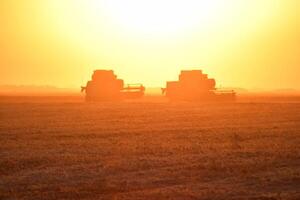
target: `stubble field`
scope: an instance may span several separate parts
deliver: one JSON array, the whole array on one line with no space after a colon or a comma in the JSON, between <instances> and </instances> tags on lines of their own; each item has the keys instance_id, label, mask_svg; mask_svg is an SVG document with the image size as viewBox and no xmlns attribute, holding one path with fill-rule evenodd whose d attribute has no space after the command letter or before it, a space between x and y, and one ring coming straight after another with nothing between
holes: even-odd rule
<instances>
[{"instance_id":1,"label":"stubble field","mask_svg":"<svg viewBox=\"0 0 300 200\"><path fill-rule=\"evenodd\" d=\"M41 101L0 101L0 199L208 199L279 199L300 199L300 103L239 103L213 104L150 102L96 103Z\"/></svg>"}]
</instances>

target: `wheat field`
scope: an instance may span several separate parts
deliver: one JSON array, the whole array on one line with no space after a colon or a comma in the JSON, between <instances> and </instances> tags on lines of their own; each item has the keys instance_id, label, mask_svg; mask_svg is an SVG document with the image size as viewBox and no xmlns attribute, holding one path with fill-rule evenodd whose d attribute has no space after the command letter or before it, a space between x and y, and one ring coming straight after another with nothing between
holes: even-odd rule
<instances>
[{"instance_id":1,"label":"wheat field","mask_svg":"<svg viewBox=\"0 0 300 200\"><path fill-rule=\"evenodd\" d=\"M152 199L208 199L295 200L300 199L300 103L258 102L217 104L211 103L175 103L146 101L105 103L84 103L80 101L63 101L19 100L0 100L0 199Z\"/></svg>"}]
</instances>

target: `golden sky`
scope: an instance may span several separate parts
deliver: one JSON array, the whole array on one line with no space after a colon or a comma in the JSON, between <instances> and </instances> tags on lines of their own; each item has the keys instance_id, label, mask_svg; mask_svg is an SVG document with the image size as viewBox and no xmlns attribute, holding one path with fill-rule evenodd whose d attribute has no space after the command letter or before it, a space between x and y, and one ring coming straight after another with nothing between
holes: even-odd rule
<instances>
[{"instance_id":1,"label":"golden sky","mask_svg":"<svg viewBox=\"0 0 300 200\"><path fill-rule=\"evenodd\" d=\"M216 78L218 86L229 87L258 88L272 89L281 88L291 88L300 89L300 0L294 0L144 0L0 0L0 84L51 85L62 87L77 87L84 84L90 77L93 70L98 68L113 69L117 75L128 83L143 83L148 87L164 86L166 80L177 80L180 69L188 69L201 68L212 77Z\"/></svg>"}]
</instances>

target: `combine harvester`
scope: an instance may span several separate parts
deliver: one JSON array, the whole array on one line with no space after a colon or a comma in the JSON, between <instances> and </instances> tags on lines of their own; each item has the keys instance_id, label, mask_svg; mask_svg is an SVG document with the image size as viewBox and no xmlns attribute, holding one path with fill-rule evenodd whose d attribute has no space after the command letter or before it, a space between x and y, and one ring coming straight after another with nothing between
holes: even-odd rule
<instances>
[{"instance_id":1,"label":"combine harvester","mask_svg":"<svg viewBox=\"0 0 300 200\"><path fill-rule=\"evenodd\" d=\"M117 101L129 99L135 99L140 98L144 96L145 87L141 84L131 84L124 86L124 81L121 79L117 79L117 77L112 70L95 70L92 76L92 80L87 82L87 84L85 87L81 87L81 91L86 93L86 101Z\"/></svg>"},{"instance_id":2,"label":"combine harvester","mask_svg":"<svg viewBox=\"0 0 300 200\"><path fill-rule=\"evenodd\" d=\"M222 102L226 101L230 102L235 100L237 94L232 90L219 90L215 88L216 84L215 79L210 79L207 74L203 74L201 70L189 70L185 71L181 71L181 73L179 76L179 81L170 81L166 83L166 88L162 88L162 93L166 95L167 98L172 101L213 101Z\"/></svg>"}]
</instances>

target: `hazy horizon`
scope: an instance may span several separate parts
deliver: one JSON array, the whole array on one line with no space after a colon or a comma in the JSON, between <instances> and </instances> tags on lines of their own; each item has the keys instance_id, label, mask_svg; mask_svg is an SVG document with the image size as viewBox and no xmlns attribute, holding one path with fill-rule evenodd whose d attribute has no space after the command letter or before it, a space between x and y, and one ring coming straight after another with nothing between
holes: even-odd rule
<instances>
[{"instance_id":1,"label":"hazy horizon","mask_svg":"<svg viewBox=\"0 0 300 200\"><path fill-rule=\"evenodd\" d=\"M17 94L24 95L38 95L57 94L62 95L64 94L67 95L69 94L76 95L74 94L83 95L80 91L80 87L74 88L76 87L65 87L61 87L50 85L0 85L0 95L15 95L13 94L19 95ZM268 89L270 90L263 88L249 88L229 87L219 88L221 89L233 89L238 94L256 93L275 94L279 94L286 95L284 94L295 95L300 95L300 90L299 90L292 88L288 88ZM161 94L161 88L163 87L146 87L145 95L154 94L156 95Z\"/></svg>"}]
</instances>

